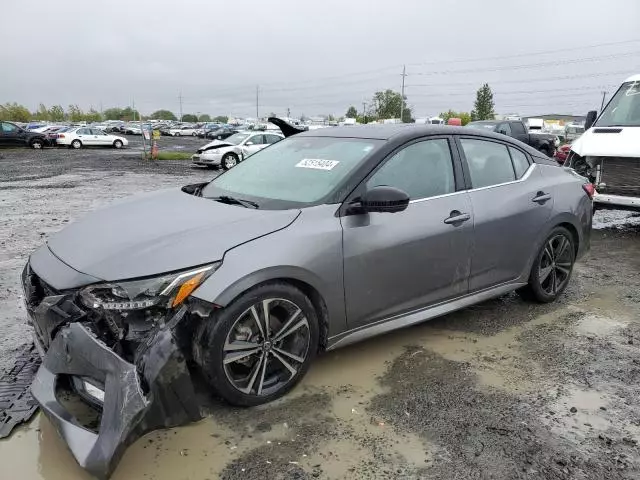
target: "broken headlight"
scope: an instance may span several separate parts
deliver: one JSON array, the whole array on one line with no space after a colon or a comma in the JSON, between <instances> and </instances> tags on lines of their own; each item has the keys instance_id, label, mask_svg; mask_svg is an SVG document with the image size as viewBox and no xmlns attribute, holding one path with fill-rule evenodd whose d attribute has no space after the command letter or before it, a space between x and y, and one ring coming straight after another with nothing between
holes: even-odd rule
<instances>
[{"instance_id":1,"label":"broken headlight","mask_svg":"<svg viewBox=\"0 0 640 480\"><path fill-rule=\"evenodd\" d=\"M156 306L171 308L178 306L219 267L220 261L213 264L188 271L173 273L145 279L97 284L86 287L80 293L80 298L83 304L92 309L98 309L124 311L140 310Z\"/></svg>"}]
</instances>

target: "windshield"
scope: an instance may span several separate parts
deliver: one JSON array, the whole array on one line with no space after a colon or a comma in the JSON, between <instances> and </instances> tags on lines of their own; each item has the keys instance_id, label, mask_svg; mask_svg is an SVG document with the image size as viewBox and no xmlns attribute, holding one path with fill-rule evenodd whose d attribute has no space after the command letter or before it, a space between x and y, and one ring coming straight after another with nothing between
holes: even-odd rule
<instances>
[{"instance_id":1,"label":"windshield","mask_svg":"<svg viewBox=\"0 0 640 480\"><path fill-rule=\"evenodd\" d=\"M335 190L362 161L367 155L384 142L380 140L348 138L318 137L298 137L294 136L274 144L270 147L256 153L224 174L216 178L203 189L202 196L209 197L228 195L240 198L250 197L263 207L266 200L293 202L297 204L311 204L324 198Z\"/></svg>"},{"instance_id":2,"label":"windshield","mask_svg":"<svg viewBox=\"0 0 640 480\"><path fill-rule=\"evenodd\" d=\"M225 143L230 143L234 145L238 145L244 140L252 134L249 133L237 133L225 139Z\"/></svg>"},{"instance_id":3,"label":"windshield","mask_svg":"<svg viewBox=\"0 0 640 480\"><path fill-rule=\"evenodd\" d=\"M486 129L491 130L495 129L495 128L497 124L496 122L471 122L466 125L468 127L479 129Z\"/></svg>"},{"instance_id":4,"label":"windshield","mask_svg":"<svg viewBox=\"0 0 640 480\"><path fill-rule=\"evenodd\" d=\"M607 105L596 123L597 127L618 126L640 126L640 81L624 83Z\"/></svg>"}]
</instances>

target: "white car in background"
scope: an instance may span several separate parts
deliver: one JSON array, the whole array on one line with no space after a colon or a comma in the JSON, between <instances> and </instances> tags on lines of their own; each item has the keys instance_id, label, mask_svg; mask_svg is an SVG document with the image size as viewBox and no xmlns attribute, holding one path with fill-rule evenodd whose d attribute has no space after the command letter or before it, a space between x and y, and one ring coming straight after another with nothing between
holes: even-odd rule
<instances>
[{"instance_id":1,"label":"white car in background","mask_svg":"<svg viewBox=\"0 0 640 480\"><path fill-rule=\"evenodd\" d=\"M215 140L198 149L196 154L191 157L194 164L206 166L212 168L221 166L226 170L232 168L240 161L254 153L266 147L283 139L285 136L278 132L247 131L245 132L239 132L232 135L224 140Z\"/></svg>"},{"instance_id":2,"label":"white car in background","mask_svg":"<svg viewBox=\"0 0 640 480\"><path fill-rule=\"evenodd\" d=\"M172 136L196 136L197 134L197 130L195 127L191 126L184 126L180 127L176 127L169 129L169 134Z\"/></svg>"},{"instance_id":3,"label":"white car in background","mask_svg":"<svg viewBox=\"0 0 640 480\"><path fill-rule=\"evenodd\" d=\"M78 149L84 146L103 146L112 147L118 149L128 145L128 141L126 138L106 133L102 130L91 127L73 127L57 132L56 145L63 145Z\"/></svg>"}]
</instances>

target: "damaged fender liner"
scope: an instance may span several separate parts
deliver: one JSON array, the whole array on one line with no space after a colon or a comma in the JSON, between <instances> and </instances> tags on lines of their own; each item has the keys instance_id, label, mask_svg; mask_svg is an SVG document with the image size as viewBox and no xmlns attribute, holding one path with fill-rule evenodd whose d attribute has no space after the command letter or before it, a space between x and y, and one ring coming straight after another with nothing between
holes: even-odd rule
<instances>
[{"instance_id":1,"label":"damaged fender liner","mask_svg":"<svg viewBox=\"0 0 640 480\"><path fill-rule=\"evenodd\" d=\"M168 428L202 419L185 359L174 340L173 329L184 314L179 313L163 328L157 330L141 345L134 364L127 362L104 344L84 324L75 322L61 328L53 340L32 386L32 393L81 466L98 478L108 478L117 465L127 447L144 434L158 428ZM56 382L59 375L89 377L104 385L104 401L100 426L97 434L84 428L63 406L56 397ZM149 389L145 395L145 385Z\"/></svg>"}]
</instances>

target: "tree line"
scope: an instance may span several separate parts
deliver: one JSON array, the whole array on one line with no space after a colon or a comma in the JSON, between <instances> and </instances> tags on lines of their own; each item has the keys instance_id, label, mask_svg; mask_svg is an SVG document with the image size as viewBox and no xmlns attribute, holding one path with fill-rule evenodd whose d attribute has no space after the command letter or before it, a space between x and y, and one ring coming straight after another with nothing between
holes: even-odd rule
<instances>
[{"instance_id":1,"label":"tree line","mask_svg":"<svg viewBox=\"0 0 640 480\"><path fill-rule=\"evenodd\" d=\"M139 111L135 110L130 107L120 108L115 107L99 112L92 108L85 112L78 105L74 104L69 105L66 110L60 105L48 107L41 103L36 111L32 112L26 107L15 102L0 104L0 120L4 120L27 123L33 120L40 121L61 122L65 121L74 122L98 122L106 120L136 121L153 119L178 121L176 115L171 111L162 109L154 112L150 116L141 115ZM212 117L207 114L196 115L192 114L184 114L181 120L185 122L208 122L227 123L229 117L223 116Z\"/></svg>"},{"instance_id":2,"label":"tree line","mask_svg":"<svg viewBox=\"0 0 640 480\"><path fill-rule=\"evenodd\" d=\"M354 106L350 106L345 115L348 118L354 118L361 123L365 123L378 120L400 118L401 114L403 123L410 123L415 121L412 117L412 109L406 104L407 96L403 98L401 93L388 89L384 91L376 92L367 110L365 103L362 113ZM460 118L462 125L478 120L491 120L495 118L493 94L489 85L486 83L476 91L476 98L473 109L469 112L449 110L438 115L447 122L452 118Z\"/></svg>"}]
</instances>

